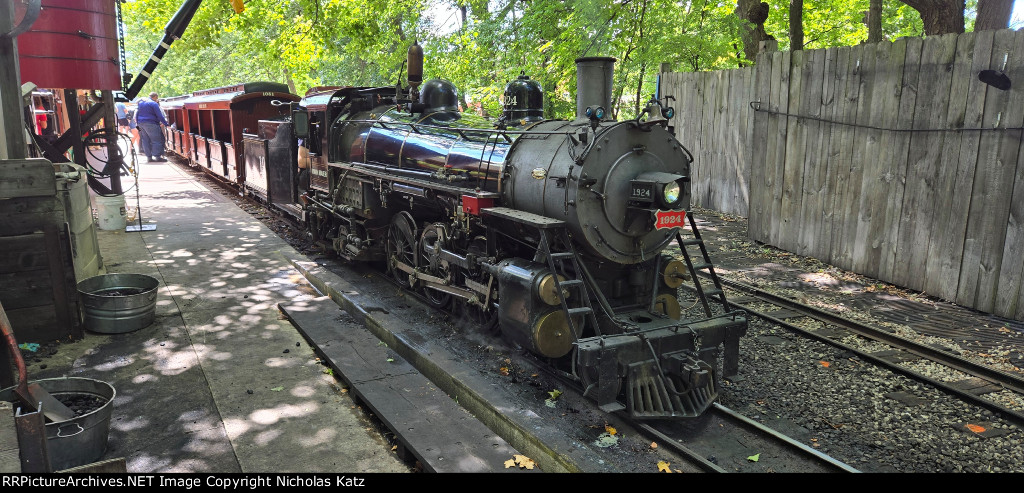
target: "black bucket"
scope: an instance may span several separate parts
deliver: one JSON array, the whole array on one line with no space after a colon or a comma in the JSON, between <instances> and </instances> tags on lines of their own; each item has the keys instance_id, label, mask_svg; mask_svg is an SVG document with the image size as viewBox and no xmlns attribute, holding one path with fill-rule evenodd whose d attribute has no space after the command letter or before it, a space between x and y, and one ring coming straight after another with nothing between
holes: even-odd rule
<instances>
[{"instance_id":1,"label":"black bucket","mask_svg":"<svg viewBox=\"0 0 1024 493\"><path fill-rule=\"evenodd\" d=\"M45 428L48 452L52 470L58 471L92 463L100 459L106 451L114 398L117 393L109 383L86 378L66 377L65 378L43 379L29 383L37 383L50 394L59 399L61 394L86 394L107 400L102 406L90 412L68 420L46 423ZM0 400L15 402L14 386L0 391Z\"/></svg>"},{"instance_id":2,"label":"black bucket","mask_svg":"<svg viewBox=\"0 0 1024 493\"><path fill-rule=\"evenodd\" d=\"M131 332L149 326L155 320L155 307L159 282L156 278L147 275L126 273L117 273L91 277L78 283L78 290L83 308L85 327L92 332L110 334Z\"/></svg>"}]
</instances>

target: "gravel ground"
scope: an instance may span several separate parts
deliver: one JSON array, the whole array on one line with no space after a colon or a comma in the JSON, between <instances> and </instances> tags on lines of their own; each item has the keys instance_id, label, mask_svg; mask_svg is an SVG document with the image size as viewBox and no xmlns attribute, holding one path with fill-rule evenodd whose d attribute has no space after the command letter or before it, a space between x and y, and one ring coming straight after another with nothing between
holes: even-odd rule
<instances>
[{"instance_id":1,"label":"gravel ground","mask_svg":"<svg viewBox=\"0 0 1024 493\"><path fill-rule=\"evenodd\" d=\"M777 421L786 421L807 430L818 449L866 472L1024 472L1024 432L1018 427L994 416L991 412L963 402L924 384L875 366L846 351L795 335L772 323L752 317L747 336L742 340L740 364L742 380L725 386L721 403L771 426ZM973 432L968 425L983 427L986 433Z\"/></svg>"}]
</instances>

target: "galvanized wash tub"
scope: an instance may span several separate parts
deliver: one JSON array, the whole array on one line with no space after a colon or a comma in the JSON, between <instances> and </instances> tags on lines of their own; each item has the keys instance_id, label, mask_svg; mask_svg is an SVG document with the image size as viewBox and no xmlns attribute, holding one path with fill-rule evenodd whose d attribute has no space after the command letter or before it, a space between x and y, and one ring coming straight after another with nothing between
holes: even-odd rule
<instances>
[{"instance_id":1,"label":"galvanized wash tub","mask_svg":"<svg viewBox=\"0 0 1024 493\"><path fill-rule=\"evenodd\" d=\"M67 377L37 380L29 383L36 383L60 401L62 394L84 394L97 397L106 401L102 406L85 414L63 421L46 423L44 427L47 439L47 450L53 472L95 462L103 456L106 450L114 399L116 395L114 388L108 383L87 378ZM17 402L13 387L0 391L0 400Z\"/></svg>"},{"instance_id":2,"label":"galvanized wash tub","mask_svg":"<svg viewBox=\"0 0 1024 493\"><path fill-rule=\"evenodd\" d=\"M99 333L126 333L149 326L155 319L155 307L159 282L156 278L140 274L118 273L91 277L78 283L78 289L83 309L85 326L88 330Z\"/></svg>"}]
</instances>

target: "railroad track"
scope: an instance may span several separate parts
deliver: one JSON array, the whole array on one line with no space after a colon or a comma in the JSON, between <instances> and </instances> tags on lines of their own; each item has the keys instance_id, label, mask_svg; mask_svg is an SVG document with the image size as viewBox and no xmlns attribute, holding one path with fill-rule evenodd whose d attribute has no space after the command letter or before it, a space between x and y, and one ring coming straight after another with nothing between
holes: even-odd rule
<instances>
[{"instance_id":1,"label":"railroad track","mask_svg":"<svg viewBox=\"0 0 1024 493\"><path fill-rule=\"evenodd\" d=\"M621 413L617 416L636 433L640 433L660 447L665 447L697 470L708 473L781 472L840 472L855 473L860 471L845 463L820 451L781 431L771 428L716 402L704 417L694 418L691 422L671 420L655 420L647 421L633 420ZM533 370L543 372L559 382L569 391L582 394L583 389L571 375L550 368L527 355ZM757 466L753 455L764 456L766 462L772 464L761 467Z\"/></svg>"},{"instance_id":2,"label":"railroad track","mask_svg":"<svg viewBox=\"0 0 1024 493\"><path fill-rule=\"evenodd\" d=\"M778 430L773 429L717 403L710 409L708 417L700 418L706 422L698 436L679 433L679 423L661 422L641 422L634 425L637 430L670 447L678 454L686 458L705 472L744 472L742 463L756 461L752 456L729 457L734 443L746 444L748 450L756 443L758 461L762 455L773 464L783 464L786 470L774 470L770 472L818 472L822 473L837 472L856 473L860 471L789 436ZM724 461L729 467L721 466Z\"/></svg>"},{"instance_id":3,"label":"railroad track","mask_svg":"<svg viewBox=\"0 0 1024 493\"><path fill-rule=\"evenodd\" d=\"M1019 402L1024 402L1024 380L1021 376L1002 371L954 354L950 349L916 341L888 329L856 321L732 280L718 276L727 291L729 303L754 315L802 335L850 352L867 361L895 372L928 384L968 402L1002 415L1019 425L1024 425L1024 412L1011 408L1000 401L1010 401L1005 393L1012 393ZM938 380L914 370L911 365L919 363L923 360L945 367L964 378L951 381ZM810 329L807 323L796 323L807 319L817 321L821 325ZM866 346L862 341L872 341ZM872 347L868 352L863 347Z\"/></svg>"}]
</instances>

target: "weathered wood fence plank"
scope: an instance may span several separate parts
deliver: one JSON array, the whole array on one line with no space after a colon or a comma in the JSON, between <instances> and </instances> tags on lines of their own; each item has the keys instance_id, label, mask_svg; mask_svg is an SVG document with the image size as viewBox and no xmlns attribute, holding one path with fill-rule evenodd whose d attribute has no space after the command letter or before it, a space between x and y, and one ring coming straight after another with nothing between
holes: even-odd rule
<instances>
[{"instance_id":1,"label":"weathered wood fence plank","mask_svg":"<svg viewBox=\"0 0 1024 493\"><path fill-rule=\"evenodd\" d=\"M1001 181L1003 175L998 158L998 133L990 131L966 133L978 135L976 163L965 234L964 253L956 302L968 306L991 305L985 294L992 288L988 286L993 269L999 267L992 265L990 252L995 233L987 230L996 224L1005 225L1006 217L1000 211L1010 198ZM984 94L982 118L977 127L994 128L996 123L1004 117L1008 100L1008 92L982 85ZM1005 31L981 32L994 36L991 51L984 57L975 55L976 75L981 70L1001 67L1004 53L1009 51L1012 41ZM1005 231L999 233L1000 252Z\"/></svg>"},{"instance_id":2,"label":"weathered wood fence plank","mask_svg":"<svg viewBox=\"0 0 1024 493\"><path fill-rule=\"evenodd\" d=\"M910 134L909 153L907 157L906 184L900 209L901 214L896 247L893 257L894 265L892 280L901 285L917 283L922 291L928 288L920 273L926 272L928 256L929 232L935 227L937 211L935 207L936 192L945 132L930 130L948 128L949 124L946 120L952 82L952 66L956 53L956 35L945 35L923 47L913 125L915 132Z\"/></svg>"},{"instance_id":3,"label":"weathered wood fence plank","mask_svg":"<svg viewBox=\"0 0 1024 493\"><path fill-rule=\"evenodd\" d=\"M1013 318L1024 319L1024 207L1024 148L1020 147L1024 136L1023 131L1006 131L1003 136L1004 142L1002 146L1012 148L1017 143L1017 158L1015 163L1009 164L1015 167L1013 188L1002 254L1002 262L999 273L999 284L996 294L996 307L1008 313L1013 313ZM1008 63L1006 69L1007 74L1011 79L1024 80L1024 30L1016 32L1013 46L1014 54ZM1010 107L1017 111L1024 107L1024 91L1016 90L1010 96ZM1012 127L1008 120L1008 127Z\"/></svg>"},{"instance_id":4,"label":"weathered wood fence plank","mask_svg":"<svg viewBox=\"0 0 1024 493\"><path fill-rule=\"evenodd\" d=\"M767 226L768 216L765 207L765 194L768 189L764 184L766 176L767 139L762 137L768 134L768 113L755 111L752 116L753 121L748 134L748 139L750 150L750 175L748 228L752 237L763 237L768 230ZM773 58L771 53L762 53L758 55L751 101L755 101L757 105L767 108L771 107L771 94L772 64Z\"/></svg>"},{"instance_id":5,"label":"weathered wood fence plank","mask_svg":"<svg viewBox=\"0 0 1024 493\"><path fill-rule=\"evenodd\" d=\"M788 121L787 139L785 143L785 160L779 163L782 168L781 192L778 207L779 235L776 243L780 248L791 251L799 249L798 239L800 210L799 203L800 182L802 184L802 166L805 148L807 128L805 120L789 116ZM809 75L810 69L806 51L797 51L792 53L791 74L788 88L784 87L789 93L788 108L785 112L791 114L801 114L808 100L803 93L803 82L805 75Z\"/></svg>"},{"instance_id":6,"label":"weathered wood fence plank","mask_svg":"<svg viewBox=\"0 0 1024 493\"><path fill-rule=\"evenodd\" d=\"M944 135L939 177L935 188L944 192L936 197L935 207L937 218L929 237L928 261L924 275L926 279L926 292L951 300L956 299L963 248L966 214L967 209L963 205L968 199L955 192L970 189L973 178L973 164L967 166L968 160L960 158L972 155L968 141L977 137L977 132L949 132ZM956 58L953 65L949 104L946 111L949 128L963 128L980 123L980 102L983 95L978 94L980 83L974 75L973 59L979 44L991 48L992 37L982 32L980 37L971 32L957 37ZM976 159L976 146L972 154Z\"/></svg>"}]
</instances>

